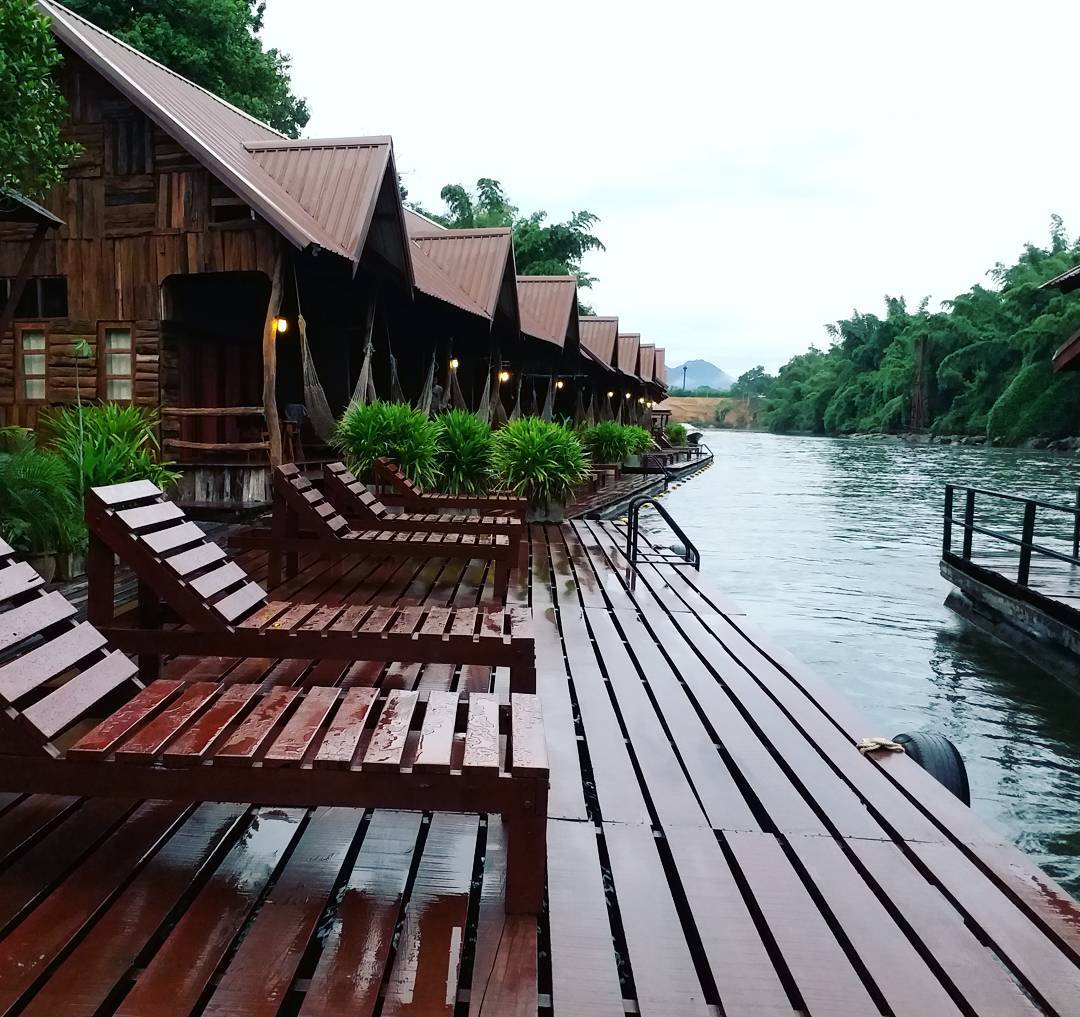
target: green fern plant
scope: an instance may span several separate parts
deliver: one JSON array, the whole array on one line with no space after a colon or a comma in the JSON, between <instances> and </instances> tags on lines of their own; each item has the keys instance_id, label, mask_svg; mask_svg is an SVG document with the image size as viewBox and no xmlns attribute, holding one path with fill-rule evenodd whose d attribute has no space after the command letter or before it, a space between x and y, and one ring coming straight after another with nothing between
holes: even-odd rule
<instances>
[{"instance_id":1,"label":"green fern plant","mask_svg":"<svg viewBox=\"0 0 1080 1017\"><path fill-rule=\"evenodd\" d=\"M673 422L668 424L665 429L665 435L672 446L681 447L686 445L687 439L687 430L686 426L680 423Z\"/></svg>"},{"instance_id":2,"label":"green fern plant","mask_svg":"<svg viewBox=\"0 0 1080 1017\"><path fill-rule=\"evenodd\" d=\"M568 428L533 417L512 421L494 433L492 467L504 489L528 498L531 506L540 507L563 501L588 475L590 461L577 434Z\"/></svg>"},{"instance_id":3,"label":"green fern plant","mask_svg":"<svg viewBox=\"0 0 1080 1017\"><path fill-rule=\"evenodd\" d=\"M488 492L493 484L492 460L493 448L493 433L491 425L466 410L452 410L437 418L439 433L441 476L441 488L449 493L473 495Z\"/></svg>"},{"instance_id":4,"label":"green fern plant","mask_svg":"<svg viewBox=\"0 0 1080 1017\"><path fill-rule=\"evenodd\" d=\"M627 433L629 429L615 422L609 421L598 423L585 430L582 436L583 444L594 462L603 463L621 463L630 453L630 437Z\"/></svg>"},{"instance_id":5,"label":"green fern plant","mask_svg":"<svg viewBox=\"0 0 1080 1017\"><path fill-rule=\"evenodd\" d=\"M650 450L653 444L652 434L645 428L638 425L628 425L624 429L628 443L628 455L641 455Z\"/></svg>"},{"instance_id":6,"label":"green fern plant","mask_svg":"<svg viewBox=\"0 0 1080 1017\"><path fill-rule=\"evenodd\" d=\"M376 401L370 404L351 403L335 427L332 445L343 454L350 469L359 476L369 475L375 458L385 457L396 463L409 478L422 487L435 487L439 479L440 430L437 423L406 404Z\"/></svg>"},{"instance_id":7,"label":"green fern plant","mask_svg":"<svg viewBox=\"0 0 1080 1017\"><path fill-rule=\"evenodd\" d=\"M67 550L80 532L81 508L74 492L74 479L69 465L61 456L29 447L24 447L15 452L0 452L0 534L15 549L30 553Z\"/></svg>"}]
</instances>

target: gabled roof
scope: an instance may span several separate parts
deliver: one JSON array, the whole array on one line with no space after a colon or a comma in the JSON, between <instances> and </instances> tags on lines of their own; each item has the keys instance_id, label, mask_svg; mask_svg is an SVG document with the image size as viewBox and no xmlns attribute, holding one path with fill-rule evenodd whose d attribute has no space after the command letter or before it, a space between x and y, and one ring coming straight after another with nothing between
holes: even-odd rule
<instances>
[{"instance_id":1,"label":"gabled roof","mask_svg":"<svg viewBox=\"0 0 1080 1017\"><path fill-rule=\"evenodd\" d=\"M615 353L618 330L618 317L584 316L579 319L582 346L606 367L616 367Z\"/></svg>"},{"instance_id":2,"label":"gabled roof","mask_svg":"<svg viewBox=\"0 0 1080 1017\"><path fill-rule=\"evenodd\" d=\"M496 228L464 230L429 229L410 234L410 245L418 286L423 292L474 312L478 306L485 317L492 321L501 302L506 313L517 322L518 310L511 232L509 228ZM450 289L440 283L439 279L452 281L454 288ZM469 300L467 305L461 302L459 292L463 290ZM428 259L433 265L415 268L423 259Z\"/></svg>"},{"instance_id":3,"label":"gabled roof","mask_svg":"<svg viewBox=\"0 0 1080 1017\"><path fill-rule=\"evenodd\" d=\"M640 334L618 334L617 365L620 372L630 376L638 376L638 357L640 342Z\"/></svg>"},{"instance_id":4,"label":"gabled roof","mask_svg":"<svg viewBox=\"0 0 1080 1017\"><path fill-rule=\"evenodd\" d=\"M643 344L640 345L639 351L638 374L644 381L649 382L653 381L655 356L655 346L652 344Z\"/></svg>"},{"instance_id":5,"label":"gabled roof","mask_svg":"<svg viewBox=\"0 0 1080 1017\"><path fill-rule=\"evenodd\" d=\"M1041 284L1040 288L1046 289L1054 288L1059 290L1064 293L1070 292L1080 286L1080 266L1076 266Z\"/></svg>"},{"instance_id":6,"label":"gabled roof","mask_svg":"<svg viewBox=\"0 0 1080 1017\"><path fill-rule=\"evenodd\" d=\"M400 257L387 254L409 272L408 259L404 257L405 230L398 199L396 210L377 209L389 179L397 195L391 146L389 138L290 141L272 128L160 64L52 0L37 0L38 8L51 19L53 34L197 159L290 242L301 250L314 244L358 264L376 214L391 215L400 234Z\"/></svg>"},{"instance_id":7,"label":"gabled roof","mask_svg":"<svg viewBox=\"0 0 1080 1017\"><path fill-rule=\"evenodd\" d=\"M410 236L415 232L425 232L433 230L445 230L449 228L419 212L408 207L404 207L404 219L407 230Z\"/></svg>"},{"instance_id":8,"label":"gabled roof","mask_svg":"<svg viewBox=\"0 0 1080 1017\"><path fill-rule=\"evenodd\" d=\"M522 330L526 335L552 343L562 349L569 338L572 343L577 307L577 279L573 276L517 276L517 286Z\"/></svg>"},{"instance_id":9,"label":"gabled roof","mask_svg":"<svg viewBox=\"0 0 1080 1017\"><path fill-rule=\"evenodd\" d=\"M0 222L13 223L21 223L44 226L50 229L62 226L64 222L49 211L30 199L13 190L0 188Z\"/></svg>"},{"instance_id":10,"label":"gabled roof","mask_svg":"<svg viewBox=\"0 0 1080 1017\"><path fill-rule=\"evenodd\" d=\"M654 360L654 381L666 390L667 386L667 380L665 360L665 348L657 347L655 351Z\"/></svg>"}]
</instances>

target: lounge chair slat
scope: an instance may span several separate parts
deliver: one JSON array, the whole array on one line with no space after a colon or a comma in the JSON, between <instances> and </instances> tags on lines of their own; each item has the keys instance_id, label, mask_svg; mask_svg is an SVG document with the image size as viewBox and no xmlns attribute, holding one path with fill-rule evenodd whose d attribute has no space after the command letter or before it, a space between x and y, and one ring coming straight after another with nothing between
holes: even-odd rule
<instances>
[{"instance_id":1,"label":"lounge chair slat","mask_svg":"<svg viewBox=\"0 0 1080 1017\"><path fill-rule=\"evenodd\" d=\"M0 569L0 601L8 600L31 591L43 585L45 581L40 574L28 564L24 562L19 562Z\"/></svg>"},{"instance_id":2,"label":"lounge chair slat","mask_svg":"<svg viewBox=\"0 0 1080 1017\"><path fill-rule=\"evenodd\" d=\"M416 607L405 607L400 609L397 617L390 629L391 633L402 635L410 635L415 631L423 616L423 609Z\"/></svg>"},{"instance_id":3,"label":"lounge chair slat","mask_svg":"<svg viewBox=\"0 0 1080 1017\"><path fill-rule=\"evenodd\" d=\"M510 770L516 776L547 776L549 768L539 696L531 695L511 694L511 729Z\"/></svg>"},{"instance_id":4,"label":"lounge chair slat","mask_svg":"<svg viewBox=\"0 0 1080 1017\"><path fill-rule=\"evenodd\" d=\"M130 732L172 698L184 685L182 681L168 680L159 680L144 688L130 701L88 733L68 750L68 758L98 758L109 754Z\"/></svg>"},{"instance_id":5,"label":"lounge chair slat","mask_svg":"<svg viewBox=\"0 0 1080 1017\"><path fill-rule=\"evenodd\" d=\"M353 632L362 621L374 609L369 605L349 605L341 614L329 629L335 632Z\"/></svg>"},{"instance_id":6,"label":"lounge chair slat","mask_svg":"<svg viewBox=\"0 0 1080 1017\"><path fill-rule=\"evenodd\" d=\"M91 488L92 492L108 507L144 499L163 497L163 492L149 480L141 480L120 484Z\"/></svg>"},{"instance_id":7,"label":"lounge chair slat","mask_svg":"<svg viewBox=\"0 0 1080 1017\"><path fill-rule=\"evenodd\" d=\"M119 651L113 651L47 696L23 711L24 718L46 738L51 738L82 717L99 701L138 673L136 664Z\"/></svg>"},{"instance_id":8,"label":"lounge chair slat","mask_svg":"<svg viewBox=\"0 0 1080 1017\"><path fill-rule=\"evenodd\" d=\"M422 724L413 767L420 771L449 773L459 699L458 693L433 690L429 695Z\"/></svg>"},{"instance_id":9,"label":"lounge chair slat","mask_svg":"<svg viewBox=\"0 0 1080 1017\"><path fill-rule=\"evenodd\" d=\"M116 751L116 759L124 761L145 762L153 759L203 707L207 702L221 691L222 685L211 682L200 682L189 684L166 709L121 744Z\"/></svg>"},{"instance_id":10,"label":"lounge chair slat","mask_svg":"<svg viewBox=\"0 0 1080 1017\"><path fill-rule=\"evenodd\" d=\"M0 667L0 701L13 702L42 684L53 679L105 645L105 637L90 624L84 622L27 652L14 660Z\"/></svg>"},{"instance_id":11,"label":"lounge chair slat","mask_svg":"<svg viewBox=\"0 0 1080 1017\"><path fill-rule=\"evenodd\" d=\"M383 632L393 617L395 612L394 608L383 606L376 606L371 611L361 626L359 631L366 635L379 634Z\"/></svg>"},{"instance_id":12,"label":"lounge chair slat","mask_svg":"<svg viewBox=\"0 0 1080 1017\"><path fill-rule=\"evenodd\" d=\"M205 539L205 533L194 523L189 521L166 529L142 535L140 539L157 554L163 554L173 549Z\"/></svg>"},{"instance_id":13,"label":"lounge chair slat","mask_svg":"<svg viewBox=\"0 0 1080 1017\"><path fill-rule=\"evenodd\" d=\"M300 763L312 745L324 722L341 695L340 690L334 687L318 686L309 690L304 697L303 701L289 719L284 728L262 759L264 766L279 766Z\"/></svg>"},{"instance_id":14,"label":"lounge chair slat","mask_svg":"<svg viewBox=\"0 0 1080 1017\"><path fill-rule=\"evenodd\" d=\"M419 695L412 691L392 690L387 697L364 756L363 769L371 771L396 771L401 765L414 710Z\"/></svg>"},{"instance_id":15,"label":"lounge chair slat","mask_svg":"<svg viewBox=\"0 0 1080 1017\"><path fill-rule=\"evenodd\" d=\"M313 763L316 768L336 769L347 768L355 755L370 713L377 700L377 690L369 687L348 689L323 738Z\"/></svg>"},{"instance_id":16,"label":"lounge chair slat","mask_svg":"<svg viewBox=\"0 0 1080 1017\"><path fill-rule=\"evenodd\" d=\"M232 623L238 619L253 608L266 602L266 592L257 584L249 582L234 593L230 594L212 606L227 622Z\"/></svg>"},{"instance_id":17,"label":"lounge chair slat","mask_svg":"<svg viewBox=\"0 0 1080 1017\"><path fill-rule=\"evenodd\" d=\"M423 626L421 630L422 635L441 635L445 632L446 626L451 614L451 609L443 607L434 607L429 609Z\"/></svg>"},{"instance_id":18,"label":"lounge chair slat","mask_svg":"<svg viewBox=\"0 0 1080 1017\"><path fill-rule=\"evenodd\" d=\"M207 543L168 557L165 561L173 571L182 578L206 566L225 559L228 555L223 548L214 543Z\"/></svg>"},{"instance_id":19,"label":"lounge chair slat","mask_svg":"<svg viewBox=\"0 0 1080 1017\"><path fill-rule=\"evenodd\" d=\"M451 628L451 635L457 637L469 637L475 634L478 611L474 608L458 608L455 612L455 616Z\"/></svg>"},{"instance_id":20,"label":"lounge chair slat","mask_svg":"<svg viewBox=\"0 0 1080 1017\"><path fill-rule=\"evenodd\" d=\"M498 695L490 693L474 693L469 696L469 707L464 750L463 769L467 772L497 772L499 768L499 744Z\"/></svg>"},{"instance_id":21,"label":"lounge chair slat","mask_svg":"<svg viewBox=\"0 0 1080 1017\"><path fill-rule=\"evenodd\" d=\"M203 575L191 580L192 589L204 597L209 598L221 592L231 586L247 579L247 573L236 564L230 561Z\"/></svg>"},{"instance_id":22,"label":"lounge chair slat","mask_svg":"<svg viewBox=\"0 0 1080 1017\"><path fill-rule=\"evenodd\" d=\"M0 555L9 556L14 554L14 550L7 542L0 538Z\"/></svg>"},{"instance_id":23,"label":"lounge chair slat","mask_svg":"<svg viewBox=\"0 0 1080 1017\"><path fill-rule=\"evenodd\" d=\"M255 708L214 755L215 763L244 765L252 762L266 743L275 727L298 693L297 689L275 688L260 700Z\"/></svg>"},{"instance_id":24,"label":"lounge chair slat","mask_svg":"<svg viewBox=\"0 0 1080 1017\"><path fill-rule=\"evenodd\" d=\"M137 531L152 526L184 518L184 513L180 506L170 501L162 501L143 506L118 511L117 515L132 529Z\"/></svg>"},{"instance_id":25,"label":"lounge chair slat","mask_svg":"<svg viewBox=\"0 0 1080 1017\"><path fill-rule=\"evenodd\" d=\"M239 626L246 629L258 629L264 627L289 610L293 605L287 601L268 601L265 605L242 621Z\"/></svg>"},{"instance_id":26,"label":"lounge chair slat","mask_svg":"<svg viewBox=\"0 0 1080 1017\"><path fill-rule=\"evenodd\" d=\"M51 626L74 616L77 610L58 592L53 592L12 609L0 616L0 650L5 650L30 637L42 632Z\"/></svg>"},{"instance_id":27,"label":"lounge chair slat","mask_svg":"<svg viewBox=\"0 0 1080 1017\"><path fill-rule=\"evenodd\" d=\"M495 638L501 640L504 638L504 630L505 614L502 612L488 612L483 614L480 634L482 638Z\"/></svg>"},{"instance_id":28,"label":"lounge chair slat","mask_svg":"<svg viewBox=\"0 0 1080 1017\"><path fill-rule=\"evenodd\" d=\"M164 762L168 765L195 765L203 759L232 723L259 692L259 686L252 684L237 684L228 687L184 732L169 745L163 755Z\"/></svg>"}]
</instances>

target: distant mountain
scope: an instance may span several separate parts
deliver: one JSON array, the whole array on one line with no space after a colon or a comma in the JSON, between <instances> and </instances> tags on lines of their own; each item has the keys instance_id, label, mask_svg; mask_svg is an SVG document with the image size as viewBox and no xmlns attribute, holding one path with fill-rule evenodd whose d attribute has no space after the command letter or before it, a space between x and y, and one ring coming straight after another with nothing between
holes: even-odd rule
<instances>
[{"instance_id":1,"label":"distant mountain","mask_svg":"<svg viewBox=\"0 0 1080 1017\"><path fill-rule=\"evenodd\" d=\"M685 386L687 390L704 387L725 391L733 384L734 379L710 362L701 359L688 361L685 365L680 365L667 368L667 379L669 388L683 388L683 366L687 368Z\"/></svg>"}]
</instances>

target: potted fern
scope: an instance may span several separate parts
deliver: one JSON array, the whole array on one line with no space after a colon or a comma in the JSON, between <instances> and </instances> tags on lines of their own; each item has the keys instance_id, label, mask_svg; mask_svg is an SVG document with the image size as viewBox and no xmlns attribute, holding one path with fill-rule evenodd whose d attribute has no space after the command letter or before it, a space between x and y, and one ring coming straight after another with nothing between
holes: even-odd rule
<instances>
[{"instance_id":1,"label":"potted fern","mask_svg":"<svg viewBox=\"0 0 1080 1017\"><path fill-rule=\"evenodd\" d=\"M641 457L653 446L653 438L647 429L638 425L629 425L624 428L627 445L627 455L623 465L641 467Z\"/></svg>"},{"instance_id":2,"label":"potted fern","mask_svg":"<svg viewBox=\"0 0 1080 1017\"><path fill-rule=\"evenodd\" d=\"M353 403L348 406L335 428L331 444L342 453L351 471L358 476L370 479L373 463L376 458L385 457L396 463L409 478L422 487L434 488L439 478L440 429L437 423L407 404L376 401L369 404Z\"/></svg>"},{"instance_id":3,"label":"potted fern","mask_svg":"<svg viewBox=\"0 0 1080 1017\"><path fill-rule=\"evenodd\" d=\"M630 442L627 428L613 421L598 423L586 429L581 436L583 444L594 463L613 464L622 464L630 453Z\"/></svg>"},{"instance_id":4,"label":"potted fern","mask_svg":"<svg viewBox=\"0 0 1080 1017\"><path fill-rule=\"evenodd\" d=\"M492 489L494 478L492 467L493 431L489 424L468 411L454 409L441 415L436 421L439 433L439 466L442 479L440 485L447 493L471 495L484 494Z\"/></svg>"},{"instance_id":5,"label":"potted fern","mask_svg":"<svg viewBox=\"0 0 1080 1017\"><path fill-rule=\"evenodd\" d=\"M494 433L492 462L494 471L506 491L529 499L529 521L560 522L565 516L566 504L574 488L586 479L591 463L577 434L568 428L532 416L512 421Z\"/></svg>"}]
</instances>

